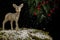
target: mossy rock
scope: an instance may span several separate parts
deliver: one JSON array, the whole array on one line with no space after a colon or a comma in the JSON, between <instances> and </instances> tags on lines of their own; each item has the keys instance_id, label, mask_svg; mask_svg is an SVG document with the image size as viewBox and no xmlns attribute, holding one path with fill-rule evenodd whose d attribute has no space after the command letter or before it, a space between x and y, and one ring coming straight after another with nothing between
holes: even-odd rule
<instances>
[{"instance_id":1,"label":"mossy rock","mask_svg":"<svg viewBox=\"0 0 60 40\"><path fill-rule=\"evenodd\" d=\"M19 28L21 29L17 31L15 30L3 30L5 31L1 30L0 33L0 39L4 38L2 36L6 37L5 38L5 40L52 40L52 38L49 34L48 36L49 33L41 30L34 29L24 28Z\"/></svg>"}]
</instances>

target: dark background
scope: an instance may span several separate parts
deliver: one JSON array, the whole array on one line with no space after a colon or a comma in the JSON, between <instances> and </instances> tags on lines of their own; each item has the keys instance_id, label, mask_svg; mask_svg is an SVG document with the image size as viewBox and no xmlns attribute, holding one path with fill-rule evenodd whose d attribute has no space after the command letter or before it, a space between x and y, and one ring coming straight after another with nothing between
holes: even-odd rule
<instances>
[{"instance_id":1,"label":"dark background","mask_svg":"<svg viewBox=\"0 0 60 40\"><path fill-rule=\"evenodd\" d=\"M18 22L19 24L20 29L21 27L32 28L39 29L43 30L43 28L47 28L43 31L48 31L49 33L53 38L53 40L59 40L57 39L58 37L57 33L59 32L59 22L58 24L59 20L59 10L58 12L59 8L55 10L55 11L54 15L53 13L51 19L53 20L51 21L50 21L46 24L48 25L44 25L47 23L42 22L42 25L40 24L37 25L37 27L35 27L36 25L33 26L33 22L30 21L32 19L35 20L37 18L34 16L30 17L28 10L28 6L27 3L26 3L21 0L0 0L0 27L2 27L2 23L6 14L10 12L13 13L15 12L15 10L12 5L14 3L18 5L22 3L24 3L24 7L22 9L20 17ZM7 22L5 26L6 29L10 29L10 22ZM15 26L15 22L14 21L14 26ZM57 4L58 4L58 3L57 2ZM29 21L28 21L28 20L29 20ZM15 28L15 27L14 27L14 28Z\"/></svg>"}]
</instances>

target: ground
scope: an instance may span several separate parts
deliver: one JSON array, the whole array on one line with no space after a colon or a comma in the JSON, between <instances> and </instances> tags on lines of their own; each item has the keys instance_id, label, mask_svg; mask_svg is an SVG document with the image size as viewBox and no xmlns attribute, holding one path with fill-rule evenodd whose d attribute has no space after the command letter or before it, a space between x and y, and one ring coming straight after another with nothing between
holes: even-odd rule
<instances>
[{"instance_id":1,"label":"ground","mask_svg":"<svg viewBox=\"0 0 60 40\"><path fill-rule=\"evenodd\" d=\"M52 38L49 34L49 33L41 30L35 29L23 28L19 28L21 29L17 31L15 30L3 30L5 31L1 30L0 33L0 40L4 40L2 39L7 40L52 40Z\"/></svg>"}]
</instances>

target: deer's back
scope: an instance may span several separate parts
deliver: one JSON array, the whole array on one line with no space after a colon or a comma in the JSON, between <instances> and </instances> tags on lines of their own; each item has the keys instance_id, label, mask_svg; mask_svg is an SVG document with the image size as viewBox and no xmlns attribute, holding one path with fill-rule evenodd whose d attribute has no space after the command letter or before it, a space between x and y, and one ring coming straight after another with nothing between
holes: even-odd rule
<instances>
[{"instance_id":1,"label":"deer's back","mask_svg":"<svg viewBox=\"0 0 60 40\"><path fill-rule=\"evenodd\" d=\"M15 18L16 18L14 13L8 13L7 15L6 13L5 19L11 20L15 20Z\"/></svg>"}]
</instances>

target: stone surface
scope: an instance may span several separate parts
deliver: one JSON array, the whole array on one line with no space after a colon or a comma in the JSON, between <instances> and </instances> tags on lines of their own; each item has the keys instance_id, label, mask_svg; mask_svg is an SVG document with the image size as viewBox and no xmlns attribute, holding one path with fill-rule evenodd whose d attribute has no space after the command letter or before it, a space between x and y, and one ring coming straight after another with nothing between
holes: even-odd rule
<instances>
[{"instance_id":1,"label":"stone surface","mask_svg":"<svg viewBox=\"0 0 60 40\"><path fill-rule=\"evenodd\" d=\"M45 32L41 30L33 29L23 28L19 28L21 29L17 31L15 30L3 30L5 31L1 30L0 33L0 40L4 40L2 39L7 40L52 40L52 38L49 34L48 36L48 32Z\"/></svg>"}]
</instances>

